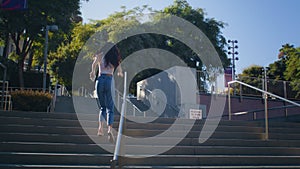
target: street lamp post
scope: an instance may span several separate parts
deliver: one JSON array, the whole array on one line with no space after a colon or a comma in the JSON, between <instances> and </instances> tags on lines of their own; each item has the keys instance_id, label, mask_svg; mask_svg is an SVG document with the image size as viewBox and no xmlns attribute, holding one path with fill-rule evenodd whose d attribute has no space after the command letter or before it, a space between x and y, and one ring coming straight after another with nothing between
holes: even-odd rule
<instances>
[{"instance_id":1,"label":"street lamp post","mask_svg":"<svg viewBox=\"0 0 300 169\"><path fill-rule=\"evenodd\" d=\"M228 43L230 43L230 46L227 48L231 51L228 52L229 55L232 55L232 59L231 57L232 63L232 80L235 80L235 60L239 60L237 59L239 58L234 55L238 55L238 52L234 50L238 48L238 46L236 44L239 42L236 40L228 40Z\"/></svg>"},{"instance_id":2,"label":"street lamp post","mask_svg":"<svg viewBox=\"0 0 300 169\"><path fill-rule=\"evenodd\" d=\"M47 72L47 61L48 45L48 32L51 31L56 31L58 30L58 26L56 25L47 25L45 31L45 41L44 56L44 65L43 80L43 92L47 91L46 90L46 86Z\"/></svg>"}]
</instances>

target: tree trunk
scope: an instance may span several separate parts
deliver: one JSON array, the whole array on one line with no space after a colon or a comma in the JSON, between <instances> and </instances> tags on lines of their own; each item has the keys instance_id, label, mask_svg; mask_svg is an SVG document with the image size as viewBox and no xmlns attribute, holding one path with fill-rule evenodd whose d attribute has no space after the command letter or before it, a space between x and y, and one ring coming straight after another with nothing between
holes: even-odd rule
<instances>
[{"instance_id":1,"label":"tree trunk","mask_svg":"<svg viewBox=\"0 0 300 169\"><path fill-rule=\"evenodd\" d=\"M29 55L28 62L26 70L29 71L32 69L33 53L34 52L29 52Z\"/></svg>"},{"instance_id":2,"label":"tree trunk","mask_svg":"<svg viewBox=\"0 0 300 169\"><path fill-rule=\"evenodd\" d=\"M10 37L8 32L5 36L6 36L5 39L5 44L3 52L3 58L8 58L9 51L10 47Z\"/></svg>"},{"instance_id":3,"label":"tree trunk","mask_svg":"<svg viewBox=\"0 0 300 169\"><path fill-rule=\"evenodd\" d=\"M18 69L19 81L20 89L23 90L24 88L24 81L23 70L24 62L20 61L19 61L18 65Z\"/></svg>"},{"instance_id":4,"label":"tree trunk","mask_svg":"<svg viewBox=\"0 0 300 169\"><path fill-rule=\"evenodd\" d=\"M18 68L19 82L19 86L21 89L22 91L24 88L24 78L23 74L24 70L23 71L24 66L24 62L27 55L32 45L33 41L32 39L24 38L26 39L22 41L23 43L22 47L20 47L20 43L22 39L21 37L22 33L18 32L17 34L12 34L12 39L14 42L16 49L16 53L19 57L18 62Z\"/></svg>"}]
</instances>

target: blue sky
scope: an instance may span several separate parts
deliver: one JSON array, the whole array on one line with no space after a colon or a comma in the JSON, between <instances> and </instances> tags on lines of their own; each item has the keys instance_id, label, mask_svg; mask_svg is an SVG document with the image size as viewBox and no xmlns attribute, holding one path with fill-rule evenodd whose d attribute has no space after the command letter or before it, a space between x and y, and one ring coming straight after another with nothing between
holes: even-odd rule
<instances>
[{"instance_id":1,"label":"blue sky","mask_svg":"<svg viewBox=\"0 0 300 169\"><path fill-rule=\"evenodd\" d=\"M222 30L224 38L229 39L238 40L238 44L239 59L236 63L236 69L237 73L241 73L243 69L253 65L267 66L277 60L278 51L283 44L290 43L296 47L300 47L300 18L299 16L300 0L186 0L193 8L203 8L207 14L206 17L210 18L214 18L218 21L226 22L227 26ZM137 6L148 5L154 9L162 9L174 3L173 0L111 0L107 1L101 0L89 0L89 2L82 2L81 9L83 18L86 23L91 19L96 20L100 20L105 18L116 11L121 11L120 6L126 6L128 10Z\"/></svg>"}]
</instances>

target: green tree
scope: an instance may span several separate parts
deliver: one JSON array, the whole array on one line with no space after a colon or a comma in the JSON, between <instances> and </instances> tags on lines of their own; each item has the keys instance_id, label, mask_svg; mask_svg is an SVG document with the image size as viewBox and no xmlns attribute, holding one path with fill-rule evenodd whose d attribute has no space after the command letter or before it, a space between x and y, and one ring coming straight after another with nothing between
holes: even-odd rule
<instances>
[{"instance_id":1,"label":"green tree","mask_svg":"<svg viewBox=\"0 0 300 169\"><path fill-rule=\"evenodd\" d=\"M188 21L193 24L201 30L208 38L214 46L218 53L222 62L224 67L227 67L230 63L227 57L225 49L225 46L227 46L226 39L222 35L221 29L225 27L225 23L218 21L217 21L213 18L206 18L203 9L199 8L194 9L190 6L186 0L174 0L174 3L170 6L162 10L163 13L167 14L171 14L182 18ZM195 54L190 54L186 53L186 55L190 56L195 56ZM201 60L197 60L196 57L194 57L195 61L199 61L201 64ZM175 44L174 48L178 47Z\"/></svg>"},{"instance_id":2,"label":"green tree","mask_svg":"<svg viewBox=\"0 0 300 169\"><path fill-rule=\"evenodd\" d=\"M297 97L299 97L300 95L300 70L299 72L300 64L300 48L296 48L292 45L288 44L284 44L280 50L280 53L281 51L283 57L279 58L284 61L285 61L286 65L286 69L284 72L284 78L289 81L291 81L291 85L293 89L293 90L297 92Z\"/></svg>"},{"instance_id":3,"label":"green tree","mask_svg":"<svg viewBox=\"0 0 300 169\"><path fill-rule=\"evenodd\" d=\"M243 70L244 71L240 74L239 75L239 80L250 85L258 88L262 88L262 73L263 67L258 65L253 65ZM242 91L243 89L242 93L245 94L255 95L259 95L259 92L253 90L243 86Z\"/></svg>"},{"instance_id":4,"label":"green tree","mask_svg":"<svg viewBox=\"0 0 300 169\"><path fill-rule=\"evenodd\" d=\"M28 1L28 9L24 10L16 11L0 11L0 24L1 36L8 42L10 37L16 47L16 59L18 66L18 74L20 83L20 87L24 87L23 71L25 58L27 57L32 48L35 41L39 40L39 38L43 37L44 33L43 29L45 29L46 25L50 25L55 24L59 26L60 31L64 32L68 32L72 26L71 22L72 22L71 18L78 15L80 6L79 7L80 0L45 0L41 1Z\"/></svg>"},{"instance_id":5,"label":"green tree","mask_svg":"<svg viewBox=\"0 0 300 169\"><path fill-rule=\"evenodd\" d=\"M170 14L178 16L192 23L204 32L211 41L217 50L224 65L228 66L229 62L226 56L226 51L223 50L227 40L221 35L221 28L223 28L223 23L215 21L214 19L205 19L205 17L202 9L193 9L186 1L182 0L183 1L174 1L174 4L157 13L156 17L151 18L153 22L150 22L141 26L142 22L138 16L142 16L145 10L152 10L147 6L137 7L128 11L124 6L121 12L116 12L105 19L98 21L92 21L92 23L83 25L80 29L84 32L89 32L89 29L94 28L90 33L105 30L109 33L109 37L110 41L116 42L122 34L135 30L142 29L146 26L155 28L156 24L164 20L164 17L160 17L159 13ZM148 33L146 34L141 34L126 38L117 44L120 49L122 55L122 59L124 59L132 53L143 49L152 48L157 48L167 50L177 55L191 67L194 67L200 70L204 69L201 61L195 53L191 49L181 42L171 37L165 35L161 35ZM70 42L60 45L59 50L52 54L58 56L54 59L54 62L59 63L63 60L72 62L70 64L74 63L72 59L65 59L68 57L76 58L80 51L76 48L75 52L66 52L75 49L76 44L81 44L77 46L82 46L87 38L80 38L79 42L77 37L81 35L73 31L73 35ZM158 73L156 69L150 69L145 71L140 72L132 82L131 86L134 90L136 82L153 74ZM56 72L58 69L65 72L65 69L58 66L60 64L52 64L56 66L51 68L58 76L59 72ZM86 79L81 81L86 82L88 79L88 71L87 73ZM87 57L89 57L91 63L91 54L87 53ZM81 60L81 62L88 62L88 60ZM201 63L198 66L197 62ZM69 71L73 70L66 70Z\"/></svg>"},{"instance_id":6,"label":"green tree","mask_svg":"<svg viewBox=\"0 0 300 169\"><path fill-rule=\"evenodd\" d=\"M56 52L53 52L49 54L49 59L50 73L51 75L54 79L54 81L64 85L69 89L71 89L72 81L72 77L75 63L80 52L83 51L82 48L85 43L96 31L97 27L93 24L89 24L83 25L80 23L75 26L71 32L70 41L71 42L61 43L59 46ZM85 81L87 80L89 79L85 79ZM90 60L87 61L91 61L91 58Z\"/></svg>"},{"instance_id":7,"label":"green tree","mask_svg":"<svg viewBox=\"0 0 300 169\"><path fill-rule=\"evenodd\" d=\"M280 96L284 97L283 88L283 81L281 80L284 80L282 74L284 72L280 72L280 68L282 69L284 66L279 63L282 63L278 61L271 64L266 68L267 78L267 91ZM263 83L264 77L263 78L264 72L264 67L256 65L253 65L243 70L242 74L239 75L239 79L243 82L258 88L263 89L264 89ZM261 95L261 93L255 90L253 90L247 87L243 86L242 89L242 93L245 95L257 95L257 96Z\"/></svg>"},{"instance_id":8,"label":"green tree","mask_svg":"<svg viewBox=\"0 0 300 169\"><path fill-rule=\"evenodd\" d=\"M165 16L168 15L174 15L184 19L195 25L197 27L206 35L214 46L218 53L222 62L224 67L227 67L229 65L229 61L227 58L226 52L224 49L226 45L226 41L222 34L221 30L224 26L224 23L209 18L205 18L205 14L201 8L194 9L184 0L175 0L173 4L158 12L165 14L165 15L156 15L153 20L153 23L146 25L152 27L156 27L156 23L163 22ZM190 48L178 40L164 35L148 34L145 34L133 37L127 39L121 43L121 50L125 56L125 57L135 51L147 48L158 48L166 50L171 52L175 54L181 58L189 66L201 70L208 69L207 67L205 68L202 63L197 54L193 52ZM135 17L131 16L139 16L140 12L148 8L144 6L143 8L137 8L140 10L132 10L126 11L126 8L122 13L118 13L118 16L123 16L121 17L126 18L123 22L118 20L118 23L112 24L114 28L109 28L109 30L114 30L112 34L117 36L118 33L124 33L124 31L135 29L139 29L138 26L140 25L139 20L135 20ZM135 80L139 80L149 76L150 73L154 74L158 72L150 68L150 70L141 72L138 76L140 76L132 81L132 85L133 89L137 81ZM129 23L128 18L133 18ZM205 84L197 84L203 87ZM179 30L181 28L173 28Z\"/></svg>"},{"instance_id":9,"label":"green tree","mask_svg":"<svg viewBox=\"0 0 300 169\"><path fill-rule=\"evenodd\" d=\"M286 58L285 58L278 60L273 63L269 64L269 68L268 75L270 79L281 80L286 80L284 76L284 72L286 71Z\"/></svg>"},{"instance_id":10,"label":"green tree","mask_svg":"<svg viewBox=\"0 0 300 169\"><path fill-rule=\"evenodd\" d=\"M287 97L291 98L295 98L299 97L300 93L300 80L299 82L300 75L298 69L300 65L300 48L294 48L294 46L289 44L285 44L279 51L278 60L268 65L267 69L268 87L268 91L272 93L280 96L285 97L284 90L286 87ZM262 71L263 67L255 65L247 68L243 70L242 74L239 75L239 79L244 82L253 86L260 88L262 88ZM251 91L245 87L243 87L242 94L260 94L251 90ZM288 81L287 82L285 87L284 81Z\"/></svg>"}]
</instances>

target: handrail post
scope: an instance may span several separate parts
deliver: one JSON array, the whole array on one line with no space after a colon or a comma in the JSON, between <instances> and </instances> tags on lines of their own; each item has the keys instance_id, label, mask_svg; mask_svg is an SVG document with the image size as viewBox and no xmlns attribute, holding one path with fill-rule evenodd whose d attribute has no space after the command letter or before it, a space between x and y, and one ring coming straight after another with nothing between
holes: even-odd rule
<instances>
[{"instance_id":1,"label":"handrail post","mask_svg":"<svg viewBox=\"0 0 300 169\"><path fill-rule=\"evenodd\" d=\"M120 160L119 158L122 154L120 156L120 151L123 151L123 146L124 148L122 141L123 134L125 125L125 118L126 102L126 98L127 80L127 72L124 72L124 84L123 99L121 111L119 126L117 138L114 152L113 159L111 161L111 168L114 169L117 163L119 159ZM119 161L119 168L122 168L120 161ZM121 152L123 153L125 152Z\"/></svg>"},{"instance_id":2,"label":"handrail post","mask_svg":"<svg viewBox=\"0 0 300 169\"><path fill-rule=\"evenodd\" d=\"M256 120L257 118L256 112L253 112L253 120Z\"/></svg>"},{"instance_id":3,"label":"handrail post","mask_svg":"<svg viewBox=\"0 0 300 169\"><path fill-rule=\"evenodd\" d=\"M268 122L269 124L268 120L269 121L268 117L269 119L268 114L268 94L266 93L268 90L267 72L266 68L264 68L264 80L265 78L264 82L265 82L264 84L265 88L264 86L265 92L264 91L265 105L265 140L268 140L269 138L269 126Z\"/></svg>"},{"instance_id":4,"label":"handrail post","mask_svg":"<svg viewBox=\"0 0 300 169\"><path fill-rule=\"evenodd\" d=\"M120 109L119 110L120 107L120 96L117 92L117 107L119 111Z\"/></svg>"},{"instance_id":5,"label":"handrail post","mask_svg":"<svg viewBox=\"0 0 300 169\"><path fill-rule=\"evenodd\" d=\"M286 81L283 81L283 86L284 90L283 88L284 92L284 98L287 99L287 94ZM286 107L285 110L285 117L288 117L288 111ZM284 100L283 104L284 102L284 106L286 106L286 102Z\"/></svg>"},{"instance_id":6,"label":"handrail post","mask_svg":"<svg viewBox=\"0 0 300 169\"><path fill-rule=\"evenodd\" d=\"M228 82L228 108L229 120L231 120L231 102L230 89L230 85Z\"/></svg>"},{"instance_id":7,"label":"handrail post","mask_svg":"<svg viewBox=\"0 0 300 169\"><path fill-rule=\"evenodd\" d=\"M269 138L269 132L267 131L269 131L268 127L269 129L268 124L268 109L267 96L268 98L267 93L264 93L264 97L265 103L264 102L265 106L265 140L268 140Z\"/></svg>"},{"instance_id":8,"label":"handrail post","mask_svg":"<svg viewBox=\"0 0 300 169\"><path fill-rule=\"evenodd\" d=\"M267 100L268 96L266 92L267 92L267 75L266 68L264 68L264 85L265 93L264 91L265 106L265 140L268 140L269 138L269 136L268 127L269 129L268 124L268 105Z\"/></svg>"}]
</instances>

